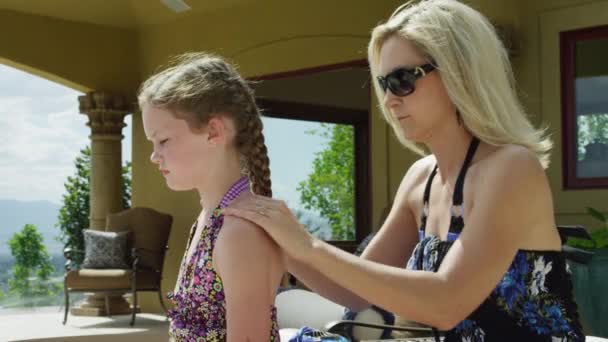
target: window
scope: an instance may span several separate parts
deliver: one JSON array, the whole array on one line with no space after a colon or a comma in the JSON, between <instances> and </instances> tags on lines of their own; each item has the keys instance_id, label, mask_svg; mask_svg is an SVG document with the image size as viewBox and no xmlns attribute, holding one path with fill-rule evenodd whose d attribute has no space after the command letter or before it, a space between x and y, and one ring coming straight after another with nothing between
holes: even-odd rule
<instances>
[{"instance_id":1,"label":"window","mask_svg":"<svg viewBox=\"0 0 608 342\"><path fill-rule=\"evenodd\" d=\"M560 33L562 93L563 153L564 185L565 189L588 188L608 188L608 26L603 26Z\"/></svg>"},{"instance_id":2,"label":"window","mask_svg":"<svg viewBox=\"0 0 608 342\"><path fill-rule=\"evenodd\" d=\"M368 185L368 148L368 111L282 101L258 99L258 103L263 111L264 132L269 152L274 197L284 199L290 208L311 233L344 249L351 250L362 240L369 226L369 211L370 205Z\"/></svg>"}]
</instances>

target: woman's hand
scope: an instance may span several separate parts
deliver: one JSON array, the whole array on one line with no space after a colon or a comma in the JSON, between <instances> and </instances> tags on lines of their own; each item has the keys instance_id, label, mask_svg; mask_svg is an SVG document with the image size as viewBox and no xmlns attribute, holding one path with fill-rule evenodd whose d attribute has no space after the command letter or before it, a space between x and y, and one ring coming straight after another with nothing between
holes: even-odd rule
<instances>
[{"instance_id":1,"label":"woman's hand","mask_svg":"<svg viewBox=\"0 0 608 342\"><path fill-rule=\"evenodd\" d=\"M277 200L254 194L245 198L239 198L232 202L223 212L226 215L234 216L251 221L265 230L268 235L281 247L286 254L295 259L302 261L308 260L312 252L315 239L298 221L284 201Z\"/></svg>"}]
</instances>

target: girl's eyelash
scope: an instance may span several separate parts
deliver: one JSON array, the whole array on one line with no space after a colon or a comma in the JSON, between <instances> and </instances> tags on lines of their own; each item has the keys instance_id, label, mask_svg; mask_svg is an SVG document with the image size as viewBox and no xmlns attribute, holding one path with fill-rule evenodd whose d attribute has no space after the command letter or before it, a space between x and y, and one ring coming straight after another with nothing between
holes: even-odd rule
<instances>
[{"instance_id":1,"label":"girl's eyelash","mask_svg":"<svg viewBox=\"0 0 608 342\"><path fill-rule=\"evenodd\" d=\"M168 139L163 139L165 140L162 140L158 143L163 144L166 142L167 142Z\"/></svg>"}]
</instances>

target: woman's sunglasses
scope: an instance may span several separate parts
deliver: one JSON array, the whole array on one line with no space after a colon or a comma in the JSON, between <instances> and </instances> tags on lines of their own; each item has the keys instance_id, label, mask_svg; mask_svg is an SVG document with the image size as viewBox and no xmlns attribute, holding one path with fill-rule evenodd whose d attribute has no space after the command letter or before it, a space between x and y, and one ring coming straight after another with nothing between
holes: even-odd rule
<instances>
[{"instance_id":1,"label":"woman's sunglasses","mask_svg":"<svg viewBox=\"0 0 608 342\"><path fill-rule=\"evenodd\" d=\"M377 81L385 94L388 88L395 96L403 97L413 93L415 89L415 81L423 77L428 73L436 69L432 64L426 64L424 65L418 66L411 69L409 68L399 68L389 73L385 76L378 76Z\"/></svg>"}]
</instances>

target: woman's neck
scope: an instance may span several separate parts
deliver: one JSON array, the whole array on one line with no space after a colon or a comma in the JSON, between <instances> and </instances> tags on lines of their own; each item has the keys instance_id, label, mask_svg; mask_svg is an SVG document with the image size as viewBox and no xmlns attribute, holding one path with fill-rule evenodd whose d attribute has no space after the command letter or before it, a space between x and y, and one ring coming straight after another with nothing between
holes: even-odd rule
<instances>
[{"instance_id":1,"label":"woman's neck","mask_svg":"<svg viewBox=\"0 0 608 342\"><path fill-rule=\"evenodd\" d=\"M450 127L439 134L435 134L426 145L430 149L431 153L435 156L442 182L444 183L449 180L453 179L455 180L464 160L471 141L473 137L464 127L459 125L457 129Z\"/></svg>"}]
</instances>

